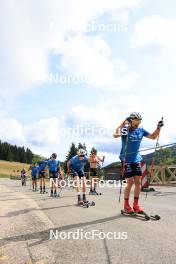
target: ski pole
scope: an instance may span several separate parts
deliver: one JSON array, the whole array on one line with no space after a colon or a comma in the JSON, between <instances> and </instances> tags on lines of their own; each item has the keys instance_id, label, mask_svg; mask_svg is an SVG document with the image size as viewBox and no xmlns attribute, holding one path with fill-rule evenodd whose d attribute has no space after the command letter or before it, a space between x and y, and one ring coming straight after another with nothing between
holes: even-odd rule
<instances>
[{"instance_id":1,"label":"ski pole","mask_svg":"<svg viewBox=\"0 0 176 264\"><path fill-rule=\"evenodd\" d=\"M119 201L120 204L122 189L122 182L124 178L125 166L126 161L127 149L128 139L129 129L129 125L128 127L126 137L125 145L124 150L124 159L122 163L122 175L120 181L121 185L120 186Z\"/></svg>"},{"instance_id":2,"label":"ski pole","mask_svg":"<svg viewBox=\"0 0 176 264\"><path fill-rule=\"evenodd\" d=\"M157 137L156 144L154 149L154 153L151 166L150 173L150 178L151 179L154 166L154 164L156 156L156 151L159 145L160 129ZM147 195L148 193L146 190L146 194L145 199L147 199ZM162 116L161 121L163 121L163 117ZM149 179L149 184L150 186L150 181Z\"/></svg>"}]
</instances>

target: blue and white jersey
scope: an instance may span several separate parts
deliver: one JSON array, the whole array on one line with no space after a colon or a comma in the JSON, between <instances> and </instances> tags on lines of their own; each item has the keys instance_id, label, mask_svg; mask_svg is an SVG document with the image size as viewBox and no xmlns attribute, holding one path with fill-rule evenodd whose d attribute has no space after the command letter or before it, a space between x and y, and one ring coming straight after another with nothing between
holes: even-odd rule
<instances>
[{"instance_id":1,"label":"blue and white jersey","mask_svg":"<svg viewBox=\"0 0 176 264\"><path fill-rule=\"evenodd\" d=\"M130 128L128 131L128 135L123 135L121 136L122 146L119 158L120 158L121 161L132 162L136 163L141 161L142 159L142 158L139 152L140 145L143 137L147 137L150 133L145 130L144 128L140 127L136 128ZM126 144L127 141L127 146ZM125 149L126 147L126 151Z\"/></svg>"},{"instance_id":2,"label":"blue and white jersey","mask_svg":"<svg viewBox=\"0 0 176 264\"><path fill-rule=\"evenodd\" d=\"M36 176L38 172L39 168L36 166L32 166L31 169L31 174L32 176Z\"/></svg>"},{"instance_id":3,"label":"blue and white jersey","mask_svg":"<svg viewBox=\"0 0 176 264\"><path fill-rule=\"evenodd\" d=\"M53 172L57 172L58 170L59 165L60 167L60 161L53 159L54 160L50 159L48 162L48 165L49 171Z\"/></svg>"},{"instance_id":4,"label":"blue and white jersey","mask_svg":"<svg viewBox=\"0 0 176 264\"><path fill-rule=\"evenodd\" d=\"M38 162L39 168L38 167L39 172L45 171L47 166L47 161L43 160Z\"/></svg>"},{"instance_id":5,"label":"blue and white jersey","mask_svg":"<svg viewBox=\"0 0 176 264\"><path fill-rule=\"evenodd\" d=\"M70 165L72 169L78 171L82 171L84 170L84 166L85 166L88 160L88 157L87 156L83 156L85 157L81 160L80 160L78 155L75 156L70 159Z\"/></svg>"}]
</instances>

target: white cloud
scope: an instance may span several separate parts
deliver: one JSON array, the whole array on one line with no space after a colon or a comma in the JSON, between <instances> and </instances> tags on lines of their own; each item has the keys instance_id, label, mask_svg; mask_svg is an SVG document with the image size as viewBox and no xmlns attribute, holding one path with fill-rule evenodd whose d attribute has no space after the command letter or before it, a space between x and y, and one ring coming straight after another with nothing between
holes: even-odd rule
<instances>
[{"instance_id":1,"label":"white cloud","mask_svg":"<svg viewBox=\"0 0 176 264\"><path fill-rule=\"evenodd\" d=\"M163 62L176 63L176 19L167 19L160 16L153 16L151 17L145 17L140 21L136 23L134 30L135 36L134 34L133 40L137 46L142 48L147 47L153 47L151 46L157 47L157 48L159 52L159 56L155 56L155 61L159 63Z\"/></svg>"},{"instance_id":2,"label":"white cloud","mask_svg":"<svg viewBox=\"0 0 176 264\"><path fill-rule=\"evenodd\" d=\"M98 126L100 126L111 129L115 127L116 127L117 123L114 122L120 122L124 120L127 116L127 115L133 111L135 111L136 106L134 106L134 102L139 108L141 104L142 104L137 96L128 94L122 96L119 92L119 95L115 95L116 97L117 98L109 99L104 100L106 101L101 101L96 104L91 106L79 105L76 106L71 109L67 116L67 118L76 124L95 124Z\"/></svg>"},{"instance_id":3,"label":"white cloud","mask_svg":"<svg viewBox=\"0 0 176 264\"><path fill-rule=\"evenodd\" d=\"M6 141L11 142L14 144L23 144L21 145L25 144L25 138L23 133L23 129L24 129L23 125L18 122L17 120L13 119L8 119L4 117L2 118L1 119L0 134L0 138L2 141Z\"/></svg>"},{"instance_id":4,"label":"white cloud","mask_svg":"<svg viewBox=\"0 0 176 264\"><path fill-rule=\"evenodd\" d=\"M119 59L117 60L112 59L111 49L103 39L99 36L77 36L71 39L64 43L63 52L63 58L61 64L66 71L73 75L79 75L85 77L87 84L93 87L97 87L102 89L111 90L122 90L127 89L132 87L136 80L137 76L134 72L129 73L125 62Z\"/></svg>"},{"instance_id":5,"label":"white cloud","mask_svg":"<svg viewBox=\"0 0 176 264\"><path fill-rule=\"evenodd\" d=\"M39 121L29 126L25 126L24 131L25 136L28 141L28 142L30 145L39 146L44 146L42 147L48 146L57 145L60 143L59 130L59 122L57 118L53 117L53 118L39 120Z\"/></svg>"},{"instance_id":6,"label":"white cloud","mask_svg":"<svg viewBox=\"0 0 176 264\"><path fill-rule=\"evenodd\" d=\"M138 5L140 1L130 1L112 0L108 1L104 0L96 0L86 1L78 0L74 1L68 0L64 1L51 1L47 0L42 3L42 9L40 4L33 0L30 1L16 2L15 5L13 0L8 0L1 3L0 18L1 41L0 48L0 55L1 59L0 66L1 77L0 86L4 88L0 90L0 96L7 99L10 92L12 96L16 96L36 87L46 82L48 75L49 68L48 59L50 52L54 51L58 53L62 53L61 45L62 47L65 38L73 35L69 33L70 29L66 25L71 25L77 27L81 25L85 25L91 21L96 19L106 13L116 9L120 10L129 9ZM99 41L95 37L94 45L95 51L92 49L92 55L95 53L98 62L103 63L102 70L107 70L107 74L106 81L114 75L111 63L106 57L104 53L107 49L106 45ZM51 25L52 23L66 26L67 30L61 30L56 32L52 32ZM103 50L97 51L99 43ZM90 40L88 44L93 44ZM82 42L82 46L86 43Z\"/></svg>"}]
</instances>

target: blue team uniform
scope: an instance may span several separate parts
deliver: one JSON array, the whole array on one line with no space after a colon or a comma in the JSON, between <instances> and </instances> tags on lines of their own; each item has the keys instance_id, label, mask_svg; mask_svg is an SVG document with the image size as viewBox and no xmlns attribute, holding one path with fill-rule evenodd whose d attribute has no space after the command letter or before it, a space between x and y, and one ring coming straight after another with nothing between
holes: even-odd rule
<instances>
[{"instance_id":1,"label":"blue team uniform","mask_svg":"<svg viewBox=\"0 0 176 264\"><path fill-rule=\"evenodd\" d=\"M38 162L39 167L38 168L39 174L39 178L42 177L44 178L46 175L45 174L47 166L47 161L43 160Z\"/></svg>"},{"instance_id":2,"label":"blue team uniform","mask_svg":"<svg viewBox=\"0 0 176 264\"><path fill-rule=\"evenodd\" d=\"M47 161L43 160L38 162L39 168L39 172L44 171L45 171L45 170L47 166Z\"/></svg>"},{"instance_id":3,"label":"blue team uniform","mask_svg":"<svg viewBox=\"0 0 176 264\"><path fill-rule=\"evenodd\" d=\"M127 136L121 136L122 143L122 147L119 158L120 158L121 161L126 160L126 162L139 162L143 159L142 158L139 152L140 144L143 137L147 137L149 134L149 132L148 132L141 127L138 128L134 129L131 129L130 127L128 134L128 139L126 151L125 152L125 147L127 139Z\"/></svg>"},{"instance_id":4,"label":"blue team uniform","mask_svg":"<svg viewBox=\"0 0 176 264\"><path fill-rule=\"evenodd\" d=\"M52 159L48 161L48 165L50 178L57 178L58 176L58 168L60 165L60 161L53 159L52 161Z\"/></svg>"},{"instance_id":5,"label":"blue team uniform","mask_svg":"<svg viewBox=\"0 0 176 264\"><path fill-rule=\"evenodd\" d=\"M79 175L77 176L82 177L84 176L84 167L86 164L88 160L88 157L87 156L83 156L85 157L81 160L80 160L78 155L75 156L70 159L70 166L73 172L73 175L75 176Z\"/></svg>"},{"instance_id":6,"label":"blue team uniform","mask_svg":"<svg viewBox=\"0 0 176 264\"><path fill-rule=\"evenodd\" d=\"M32 178L36 179L38 172L38 167L36 166L32 166L31 169L31 174Z\"/></svg>"},{"instance_id":7,"label":"blue team uniform","mask_svg":"<svg viewBox=\"0 0 176 264\"><path fill-rule=\"evenodd\" d=\"M140 145L143 137L147 137L150 133L145 130L144 128L140 127L136 128L130 128L128 131L128 137L127 135L123 135L121 136L122 146L119 158L123 162L125 159L125 168L124 173L126 178L129 178L135 176L141 176L141 166L140 161L141 163L142 158L139 152ZM126 144L127 141L127 146ZM126 151L125 149L126 147Z\"/></svg>"}]
</instances>

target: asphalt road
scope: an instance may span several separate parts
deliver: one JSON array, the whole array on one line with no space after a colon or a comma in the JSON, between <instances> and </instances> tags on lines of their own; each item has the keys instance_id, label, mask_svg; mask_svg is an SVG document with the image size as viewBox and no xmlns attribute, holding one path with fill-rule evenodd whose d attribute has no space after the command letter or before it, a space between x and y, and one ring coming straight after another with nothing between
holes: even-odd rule
<instances>
[{"instance_id":1,"label":"asphalt road","mask_svg":"<svg viewBox=\"0 0 176 264\"><path fill-rule=\"evenodd\" d=\"M119 189L115 188L102 188L103 196L87 196L89 200L95 200L96 206L88 208L89 209L76 206L76 192L71 189L64 189L61 194L61 198L50 198L48 194L39 194L31 191L29 181L26 187L22 187L19 181L4 179L0 179L0 263L9 264L69 264L86 264L90 263L113 264L134 264L176 264L176 187L155 187L156 192L149 193L146 201L145 194L141 193L141 204L145 209L145 211L151 214L159 214L162 218L158 221L142 221L144 220L121 215L119 210L123 207L118 202ZM93 233L95 236L93 240Z\"/></svg>"}]
</instances>

